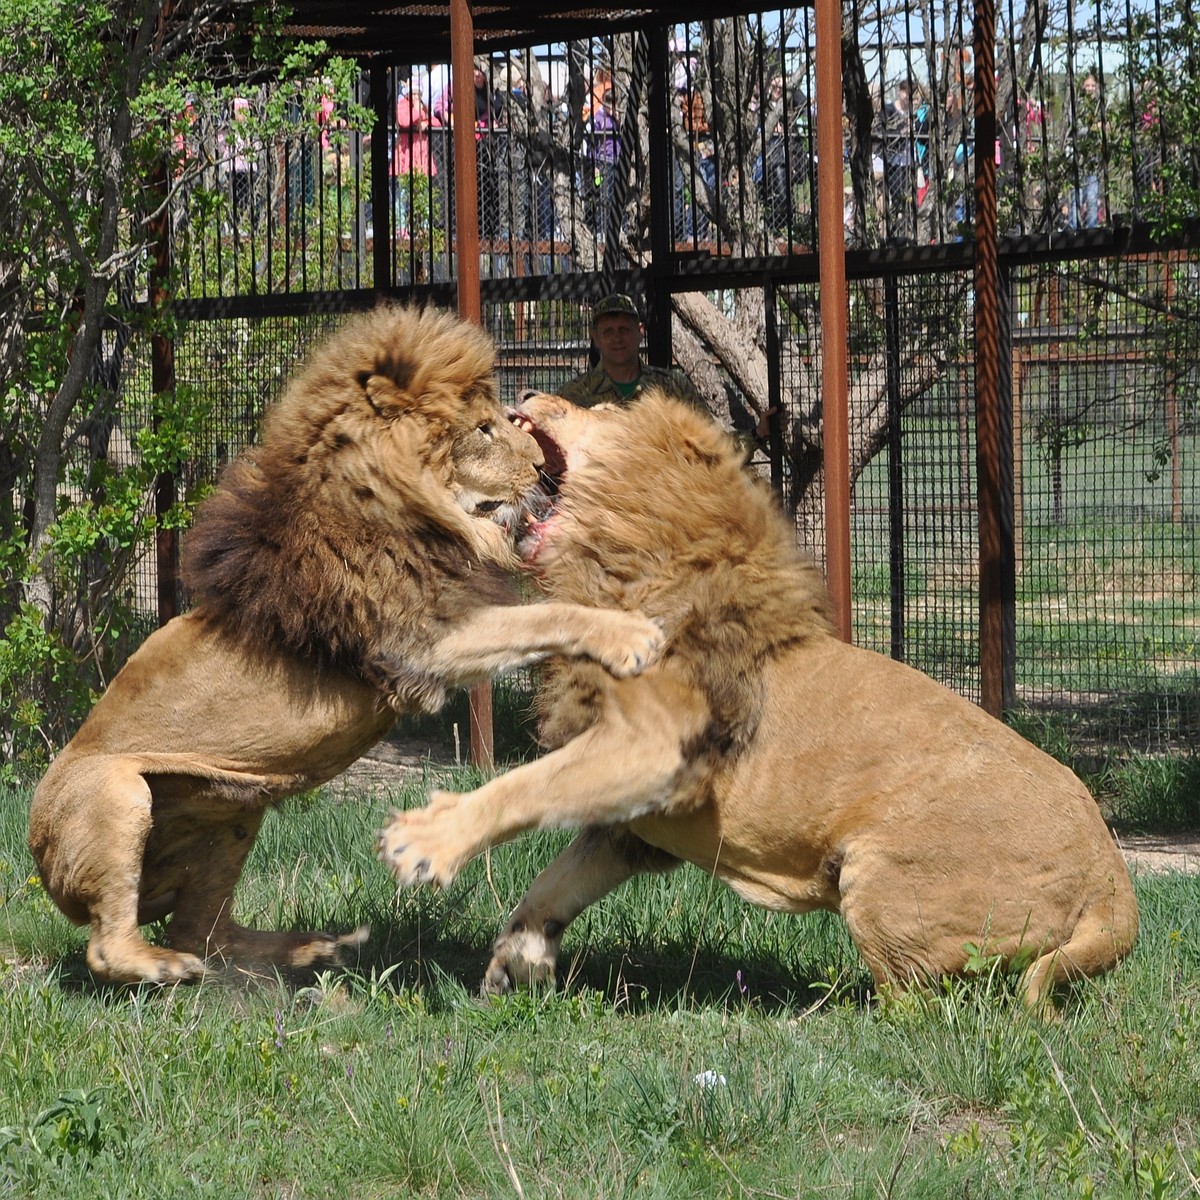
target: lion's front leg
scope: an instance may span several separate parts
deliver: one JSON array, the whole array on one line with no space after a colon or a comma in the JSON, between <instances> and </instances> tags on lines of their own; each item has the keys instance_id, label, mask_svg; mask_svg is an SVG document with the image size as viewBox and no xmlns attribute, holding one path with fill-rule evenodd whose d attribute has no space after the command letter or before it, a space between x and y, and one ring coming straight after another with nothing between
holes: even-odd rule
<instances>
[{"instance_id":1,"label":"lion's front leg","mask_svg":"<svg viewBox=\"0 0 1200 1200\"><path fill-rule=\"evenodd\" d=\"M639 674L658 659L666 641L662 626L638 612L590 607L560 602L547 602L526 605L490 606L473 611L444 636L436 640L414 665L415 673L424 672L454 686L463 686L558 655L591 658L619 679Z\"/></svg>"},{"instance_id":2,"label":"lion's front leg","mask_svg":"<svg viewBox=\"0 0 1200 1200\"><path fill-rule=\"evenodd\" d=\"M470 859L493 843L484 833L481 823L471 818L478 792L463 794L433 790L423 808L404 811L396 810L378 837L377 854L401 885L429 884L441 887L448 886Z\"/></svg>"},{"instance_id":3,"label":"lion's front leg","mask_svg":"<svg viewBox=\"0 0 1200 1200\"><path fill-rule=\"evenodd\" d=\"M446 887L470 859L490 846L500 844L529 829L620 823L667 806L683 763L680 712L669 710L635 680L613 686L622 692L621 700L610 702L600 721L564 746L534 762L511 770L470 793L434 792L426 808L395 812L379 836L378 853L401 885L428 883Z\"/></svg>"},{"instance_id":4,"label":"lion's front leg","mask_svg":"<svg viewBox=\"0 0 1200 1200\"><path fill-rule=\"evenodd\" d=\"M554 982L560 942L567 926L587 907L638 873L672 869L680 860L641 841L622 827L589 829L580 835L538 875L497 938L481 987L483 994L503 994L515 988Z\"/></svg>"}]
</instances>

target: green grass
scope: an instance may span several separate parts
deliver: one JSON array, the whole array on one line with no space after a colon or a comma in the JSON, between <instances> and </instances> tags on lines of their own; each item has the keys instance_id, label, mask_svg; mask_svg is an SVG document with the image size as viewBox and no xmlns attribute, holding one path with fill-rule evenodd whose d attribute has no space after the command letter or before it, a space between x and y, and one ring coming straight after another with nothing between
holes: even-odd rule
<instances>
[{"instance_id":1,"label":"green grass","mask_svg":"<svg viewBox=\"0 0 1200 1200\"><path fill-rule=\"evenodd\" d=\"M1057 1026L1028 1019L1002 977L952 982L924 998L875 1005L868 977L839 921L821 913L804 919L754 910L694 869L637 881L592 909L569 930L563 955L570 982L558 992L483 1002L474 994L496 926L564 835L533 836L473 864L447 893L396 893L369 847L390 805L421 802L417 787L403 793L297 799L267 820L237 898L239 916L266 924L347 929L369 920L373 933L354 967L307 978L216 972L199 985L169 989L97 986L83 966L83 935L56 912L36 882L23 840L27 794L0 794L0 1195L71 1197L277 1196L852 1197L1180 1197L1200 1188L1200 877L1138 877L1143 931L1131 959L1107 977L1073 989ZM448 774L453 786L470 785L466 771Z\"/></svg>"}]
</instances>

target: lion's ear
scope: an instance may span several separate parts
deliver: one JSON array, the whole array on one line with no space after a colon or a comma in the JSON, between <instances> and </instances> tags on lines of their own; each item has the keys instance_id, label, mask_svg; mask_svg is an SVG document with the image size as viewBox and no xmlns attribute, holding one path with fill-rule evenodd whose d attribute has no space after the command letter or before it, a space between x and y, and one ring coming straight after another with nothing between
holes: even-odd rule
<instances>
[{"instance_id":1,"label":"lion's ear","mask_svg":"<svg viewBox=\"0 0 1200 1200\"><path fill-rule=\"evenodd\" d=\"M411 407L411 399L401 383L385 375L364 372L358 377L368 404L379 415L389 417L398 416Z\"/></svg>"}]
</instances>

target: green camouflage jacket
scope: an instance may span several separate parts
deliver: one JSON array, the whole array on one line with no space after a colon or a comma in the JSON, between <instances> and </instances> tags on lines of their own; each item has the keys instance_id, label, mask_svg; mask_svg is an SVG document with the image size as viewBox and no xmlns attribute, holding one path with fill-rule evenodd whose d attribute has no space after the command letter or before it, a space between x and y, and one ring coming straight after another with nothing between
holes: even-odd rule
<instances>
[{"instance_id":1,"label":"green camouflage jacket","mask_svg":"<svg viewBox=\"0 0 1200 1200\"><path fill-rule=\"evenodd\" d=\"M634 393L626 398L622 396L613 380L609 377L602 364L597 364L594 368L563 385L558 393L581 407L589 408L602 403L610 403L620 406L627 405L645 390L656 385L677 398L707 414L708 410L688 380L679 372L641 363L640 373Z\"/></svg>"},{"instance_id":2,"label":"green camouflage jacket","mask_svg":"<svg viewBox=\"0 0 1200 1200\"><path fill-rule=\"evenodd\" d=\"M623 397L600 363L593 368L558 388L558 394L581 407L590 408L604 402L626 407L647 388L657 385L670 394L708 416L712 415L705 404L686 377L680 372L643 364L633 395ZM752 432L734 431L733 436L743 455L749 460L759 443Z\"/></svg>"}]
</instances>

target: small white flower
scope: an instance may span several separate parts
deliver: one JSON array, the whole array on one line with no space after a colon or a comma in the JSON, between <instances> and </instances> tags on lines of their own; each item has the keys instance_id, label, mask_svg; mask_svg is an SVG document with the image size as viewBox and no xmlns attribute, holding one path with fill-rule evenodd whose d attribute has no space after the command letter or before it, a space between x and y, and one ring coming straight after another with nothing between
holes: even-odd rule
<instances>
[{"instance_id":1,"label":"small white flower","mask_svg":"<svg viewBox=\"0 0 1200 1200\"><path fill-rule=\"evenodd\" d=\"M717 1087L726 1086L727 1082L725 1076L713 1070L709 1069L701 1072L694 1077L694 1082L703 1089L710 1090Z\"/></svg>"}]
</instances>

